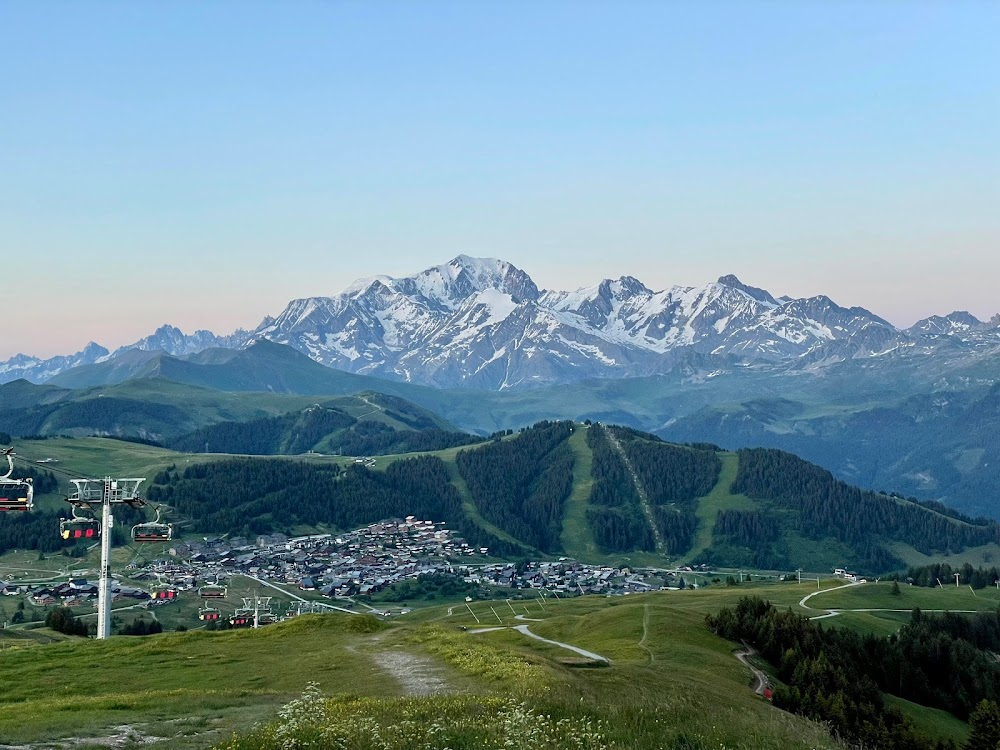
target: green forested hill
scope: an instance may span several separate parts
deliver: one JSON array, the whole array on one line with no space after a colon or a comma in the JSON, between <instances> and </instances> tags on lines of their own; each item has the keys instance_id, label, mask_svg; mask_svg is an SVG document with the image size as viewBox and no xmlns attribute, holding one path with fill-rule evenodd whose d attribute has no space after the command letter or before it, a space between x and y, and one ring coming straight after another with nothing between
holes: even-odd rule
<instances>
[{"instance_id":1,"label":"green forested hill","mask_svg":"<svg viewBox=\"0 0 1000 750\"><path fill-rule=\"evenodd\" d=\"M455 528L473 543L505 556L564 555L595 562L629 561L633 564L663 566L700 563L733 568L824 571L844 566L869 575L935 560L979 564L1000 558L1000 526L990 520L966 518L943 507L853 488L810 463L776 450L720 451L709 445L675 445L627 428L546 421L515 433L495 436L483 443L439 451L379 457L374 467L339 458L234 458L178 453L146 446L133 446L152 480L149 498L173 506L174 517L199 534L232 531L259 533L276 530L345 529L391 516L422 515ZM44 441L36 448L65 458L62 468L73 468L72 448L83 449L90 441ZM0 518L0 540L8 520ZM99 459L99 452L89 452L87 461ZM128 453L117 455L119 466Z\"/></svg>"},{"instance_id":2,"label":"green forested hill","mask_svg":"<svg viewBox=\"0 0 1000 750\"><path fill-rule=\"evenodd\" d=\"M368 407L360 414L353 414L344 407L352 401L341 399L339 404L316 404L301 410L274 417L264 417L244 422L220 422L165 441L166 447L183 452L197 452L203 450L218 453L258 455L294 455L313 451L332 454L357 456L434 451L478 442L480 438L457 431L437 416L399 398L370 392L353 398Z\"/></svg>"}]
</instances>

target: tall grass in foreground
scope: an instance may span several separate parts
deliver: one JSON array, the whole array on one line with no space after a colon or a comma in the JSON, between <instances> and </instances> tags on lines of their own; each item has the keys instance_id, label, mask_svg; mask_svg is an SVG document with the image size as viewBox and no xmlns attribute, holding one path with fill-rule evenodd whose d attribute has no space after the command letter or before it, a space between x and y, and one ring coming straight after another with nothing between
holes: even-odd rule
<instances>
[{"instance_id":1,"label":"tall grass in foreground","mask_svg":"<svg viewBox=\"0 0 1000 750\"><path fill-rule=\"evenodd\" d=\"M323 699L314 685L300 698L286 705L276 721L217 746L218 750L297 750L310 748L338 750L482 750L486 748L566 750L611 750L614 746L603 737L601 722L586 717L558 718L541 713L516 700L497 697L473 696L385 699L346 697Z\"/></svg>"},{"instance_id":2,"label":"tall grass in foreground","mask_svg":"<svg viewBox=\"0 0 1000 750\"><path fill-rule=\"evenodd\" d=\"M474 695L409 698L323 697L313 684L301 697L283 706L278 719L216 745L212 750L787 750L791 748L844 747L834 740L815 742L825 733L818 727L789 741L767 732L749 732L739 739L722 736L710 722L677 722L666 712L639 708L601 712L579 706L551 702L529 705L526 701L507 697Z\"/></svg>"}]
</instances>

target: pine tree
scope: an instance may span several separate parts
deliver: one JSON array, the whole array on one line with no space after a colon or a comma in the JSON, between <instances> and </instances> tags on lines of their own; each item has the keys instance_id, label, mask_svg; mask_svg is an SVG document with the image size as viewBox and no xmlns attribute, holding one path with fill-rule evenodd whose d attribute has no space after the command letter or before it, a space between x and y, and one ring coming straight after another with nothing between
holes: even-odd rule
<instances>
[{"instance_id":1,"label":"pine tree","mask_svg":"<svg viewBox=\"0 0 1000 750\"><path fill-rule=\"evenodd\" d=\"M1000 707L993 701L982 700L969 717L970 731L969 737L965 746L965 750L996 750L1000 744Z\"/></svg>"}]
</instances>

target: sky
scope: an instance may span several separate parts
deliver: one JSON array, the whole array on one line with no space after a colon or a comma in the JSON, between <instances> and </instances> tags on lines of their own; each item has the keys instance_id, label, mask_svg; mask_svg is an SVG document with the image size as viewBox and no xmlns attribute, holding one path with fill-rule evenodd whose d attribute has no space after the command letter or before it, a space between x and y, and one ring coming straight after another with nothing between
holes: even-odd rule
<instances>
[{"instance_id":1,"label":"sky","mask_svg":"<svg viewBox=\"0 0 1000 750\"><path fill-rule=\"evenodd\" d=\"M542 288L571 289L630 274L652 288L704 284L730 272L777 295L826 294L844 306L861 305L898 325L963 308L984 319L1000 311L1000 3L895 1L573 2L526 0L459 2L61 2L0 0L0 253L8 300L0 356L69 354L93 339L110 348L132 342L164 323L225 333L279 313L292 298L334 294L360 276L409 274L464 253L505 259L526 270Z\"/></svg>"}]
</instances>

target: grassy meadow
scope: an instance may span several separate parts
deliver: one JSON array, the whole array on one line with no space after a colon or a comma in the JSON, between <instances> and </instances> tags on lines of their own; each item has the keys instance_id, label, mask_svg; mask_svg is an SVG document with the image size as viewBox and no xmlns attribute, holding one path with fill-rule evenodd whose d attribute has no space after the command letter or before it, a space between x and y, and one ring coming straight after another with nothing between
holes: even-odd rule
<instances>
[{"instance_id":1,"label":"grassy meadow","mask_svg":"<svg viewBox=\"0 0 1000 750\"><path fill-rule=\"evenodd\" d=\"M713 635L704 627L704 616L753 593L808 616L818 611L801 609L798 601L816 590L814 583L757 583L614 597L545 598L434 605L382 621L345 614L307 615L255 631L166 633L144 638L115 637L106 642L71 639L42 631L11 631L0 638L0 736L8 743L34 743L76 737L109 737L115 727L130 725L140 734L166 738L156 746L169 750L225 745L235 750L269 746L266 736L276 725L247 736L253 724L277 717L278 710L317 683L333 723L349 735L361 720L382 722L386 737L398 731L399 716L444 715L479 739L496 723L518 720L544 736L556 737L558 721L596 738L590 748L838 748L822 727L777 710L752 692L750 672L732 656L736 646ZM812 607L856 605L858 609L878 609L889 595L881 583L825 591L806 602ZM967 727L952 716L897 702L920 726L942 738L963 737ZM847 626L873 632L899 626L908 614L845 613L823 621L825 627ZM526 625L543 638L570 644L609 658L610 666L599 666L559 646L530 638L511 628ZM182 602L155 609L165 626L190 618L200 601ZM960 601L941 588L913 592L925 609L947 608ZM551 726L524 711L555 717ZM229 741L234 730L244 739Z\"/></svg>"}]
</instances>

